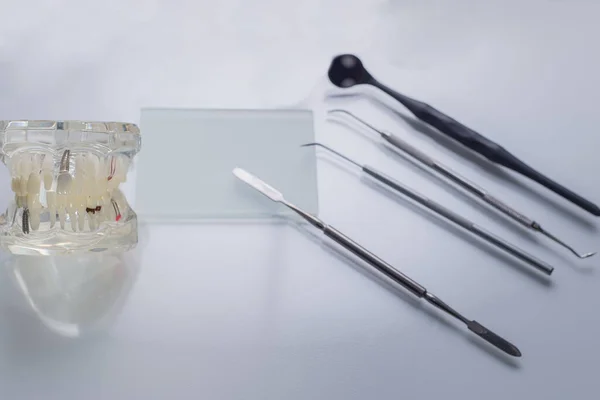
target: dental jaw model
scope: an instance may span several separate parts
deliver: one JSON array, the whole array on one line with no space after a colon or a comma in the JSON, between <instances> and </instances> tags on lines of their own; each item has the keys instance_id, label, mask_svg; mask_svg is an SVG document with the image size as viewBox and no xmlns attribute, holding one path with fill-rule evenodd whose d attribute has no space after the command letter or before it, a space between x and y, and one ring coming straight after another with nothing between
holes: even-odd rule
<instances>
[{"instance_id":1,"label":"dental jaw model","mask_svg":"<svg viewBox=\"0 0 600 400\"><path fill-rule=\"evenodd\" d=\"M132 160L140 149L141 143L139 129L134 124L72 121L0 121L0 136L1 156L11 175L11 187L14 198L0 221L0 246L14 254L43 255L65 254L81 251L127 250L137 245L137 218L120 189L120 185L124 183Z\"/></svg>"}]
</instances>

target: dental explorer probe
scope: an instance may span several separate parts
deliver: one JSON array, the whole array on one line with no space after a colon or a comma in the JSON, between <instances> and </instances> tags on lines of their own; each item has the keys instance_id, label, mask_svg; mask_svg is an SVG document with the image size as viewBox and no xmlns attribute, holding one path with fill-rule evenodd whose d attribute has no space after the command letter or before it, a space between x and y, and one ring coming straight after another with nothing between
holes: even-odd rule
<instances>
[{"instance_id":1,"label":"dental explorer probe","mask_svg":"<svg viewBox=\"0 0 600 400\"><path fill-rule=\"evenodd\" d=\"M465 218L437 203L379 171L367 165L361 165L344 155L325 145L318 143L309 143L302 145L302 147L313 146L319 146L331 152L361 169L366 174L377 181L391 188L442 216L499 248L524 261L548 275L552 274L554 268L543 261L538 259L519 248L511 244Z\"/></svg>"},{"instance_id":2,"label":"dental explorer probe","mask_svg":"<svg viewBox=\"0 0 600 400\"><path fill-rule=\"evenodd\" d=\"M233 173L236 177L274 202L280 203L292 210L331 239L406 289L412 294L419 298L423 298L432 305L462 322L473 332L494 346L512 356L517 357L521 356L520 350L512 344L489 330L474 320L469 320L434 295L430 293L422 286L371 252L323 221L299 208L285 199L283 194L250 173L240 168L234 168Z\"/></svg>"},{"instance_id":3,"label":"dental explorer probe","mask_svg":"<svg viewBox=\"0 0 600 400\"><path fill-rule=\"evenodd\" d=\"M444 176L456 184L463 189L473 194L523 226L544 235L556 243L567 249L576 256L581 259L588 258L594 256L597 252L591 252L582 254L578 252L572 247L548 232L537 222L524 215L492 195L486 190L463 177L454 171L411 145L392 133L378 129L346 110L335 109L328 112L331 115L342 113L349 116L374 132L380 135L384 140L395 148L404 152L428 167Z\"/></svg>"}]
</instances>

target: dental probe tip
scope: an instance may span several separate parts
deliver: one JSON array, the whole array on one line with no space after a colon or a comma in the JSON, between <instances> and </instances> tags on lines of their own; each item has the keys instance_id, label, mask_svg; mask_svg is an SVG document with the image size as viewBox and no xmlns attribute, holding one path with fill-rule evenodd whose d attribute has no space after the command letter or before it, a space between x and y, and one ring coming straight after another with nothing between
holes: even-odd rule
<instances>
[{"instance_id":1,"label":"dental probe tip","mask_svg":"<svg viewBox=\"0 0 600 400\"><path fill-rule=\"evenodd\" d=\"M596 251L582 254L577 252L574 248L568 245L564 242L541 227L538 223L534 222L532 226L533 229L541 233L555 242L559 244L569 250L569 251L580 259L584 259L589 258L597 254Z\"/></svg>"},{"instance_id":2,"label":"dental probe tip","mask_svg":"<svg viewBox=\"0 0 600 400\"><path fill-rule=\"evenodd\" d=\"M345 160L351 163L360 168L364 167L357 162L344 155L333 149L323 144L315 142L310 142L312 143L308 143L301 145L301 147L318 146L323 148L331 152Z\"/></svg>"}]
</instances>

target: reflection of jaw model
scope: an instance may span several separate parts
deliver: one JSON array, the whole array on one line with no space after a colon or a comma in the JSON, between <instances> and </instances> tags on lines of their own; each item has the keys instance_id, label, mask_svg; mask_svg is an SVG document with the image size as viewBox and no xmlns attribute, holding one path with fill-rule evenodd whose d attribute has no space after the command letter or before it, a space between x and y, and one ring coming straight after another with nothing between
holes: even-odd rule
<instances>
[{"instance_id":1,"label":"reflection of jaw model","mask_svg":"<svg viewBox=\"0 0 600 400\"><path fill-rule=\"evenodd\" d=\"M2 141L2 157L11 174L11 187L15 197L0 223L0 245L14 254L37 255L65 254L80 251L128 250L137 244L137 218L120 189L120 184L125 182L130 163L140 147L139 132L136 127L127 126L120 131L108 131L109 124L99 124L105 129L100 132L76 131L72 127L63 143L56 143L61 132L56 124L52 129L47 129L37 136L30 132L22 138L11 140L16 136L9 128L0 131Z\"/></svg>"},{"instance_id":2,"label":"reflection of jaw model","mask_svg":"<svg viewBox=\"0 0 600 400\"><path fill-rule=\"evenodd\" d=\"M48 329L62 336L78 337L90 332L100 330L109 326L120 312L123 306L137 275L138 265L135 255L130 252L114 252L98 253L86 252L74 255L42 257L28 256L11 256L5 263L5 267L12 277L13 282L25 301L28 309L34 313Z\"/></svg>"}]
</instances>

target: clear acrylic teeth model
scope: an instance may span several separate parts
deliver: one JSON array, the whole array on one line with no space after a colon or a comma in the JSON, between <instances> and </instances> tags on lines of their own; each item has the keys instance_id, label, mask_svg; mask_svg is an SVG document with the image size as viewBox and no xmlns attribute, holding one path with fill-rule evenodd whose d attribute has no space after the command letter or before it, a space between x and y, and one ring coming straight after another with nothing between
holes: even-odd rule
<instances>
[{"instance_id":1,"label":"clear acrylic teeth model","mask_svg":"<svg viewBox=\"0 0 600 400\"><path fill-rule=\"evenodd\" d=\"M70 121L0 121L0 157L9 170L14 199L0 220L0 246L13 254L36 255L50 255L86 251L127 250L137 245L137 218L120 189L120 184L125 182L131 163L141 146L140 132L136 125L127 123Z\"/></svg>"}]
</instances>

